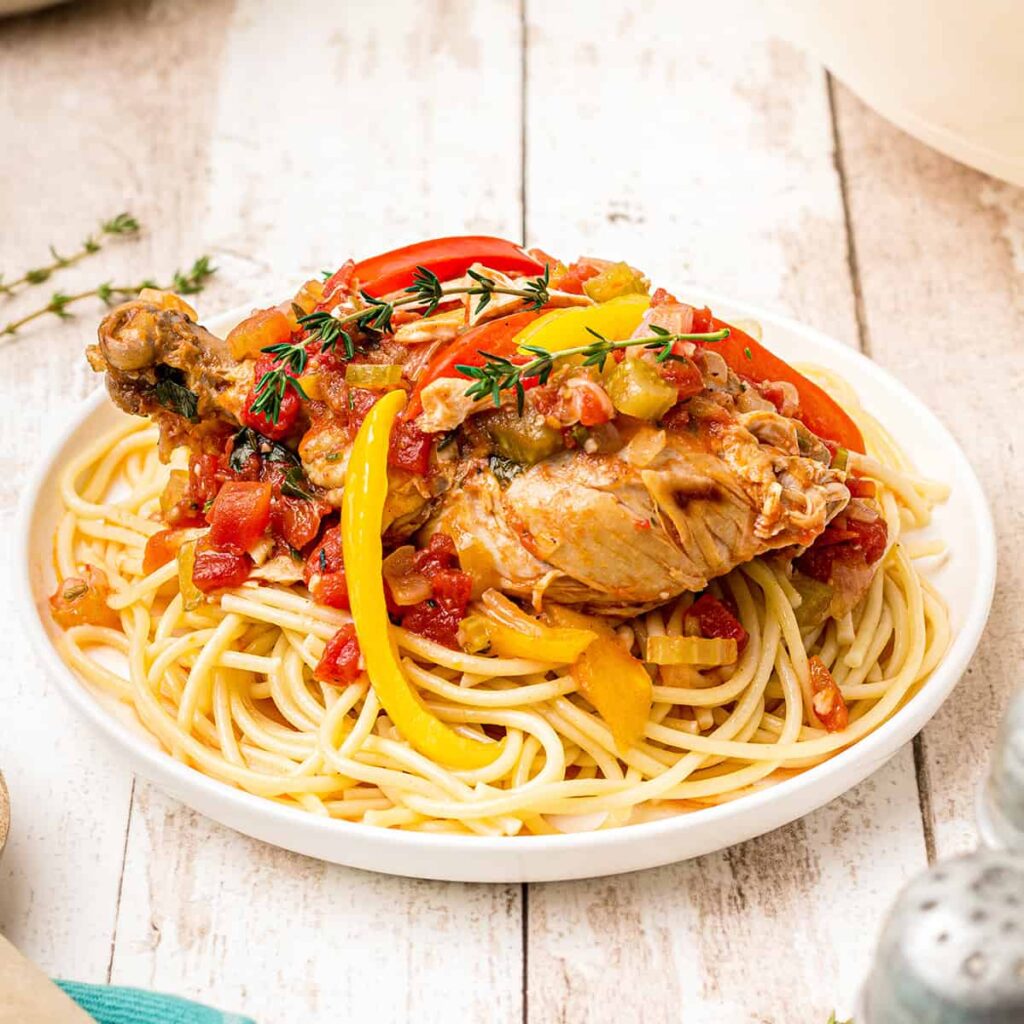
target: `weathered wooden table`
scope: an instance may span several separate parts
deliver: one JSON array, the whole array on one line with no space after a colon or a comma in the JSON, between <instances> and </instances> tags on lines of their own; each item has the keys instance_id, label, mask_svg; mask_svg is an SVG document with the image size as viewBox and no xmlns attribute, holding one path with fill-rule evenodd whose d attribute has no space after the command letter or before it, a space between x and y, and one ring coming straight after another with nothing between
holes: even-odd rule
<instances>
[{"instance_id":1,"label":"weathered wooden table","mask_svg":"<svg viewBox=\"0 0 1024 1024\"><path fill-rule=\"evenodd\" d=\"M924 735L848 796L779 832L712 857L631 876L567 884L470 886L400 880L321 864L253 842L201 818L132 777L70 714L19 633L8 586L0 594L0 640L4 654L0 750L13 801L13 834L0 868L0 929L47 970L62 976L162 988L249 1012L265 1024L316 1020L761 1022L823 1024L833 1006L849 1011L883 913L900 885L928 862L973 845L973 798L997 720L1024 650L1024 488L1021 389L1024 384L1024 194L936 155L879 119L811 60L769 36L729 3L581 3L502 0L325 4L312 0L85 2L0 25L0 271L44 260L49 242L68 248L103 216L130 208L146 226L142 241L113 245L56 283L67 292L110 278L164 275L207 250L220 269L200 311L281 295L283 279L420 237L467 231L507 234L570 256L583 252L633 260L665 284L697 279L717 290L790 313L866 351L921 395L956 433L983 477L999 524L1001 569L994 614L975 664ZM66 324L49 318L0 343L0 517L9 529L19 493L54 422L98 384L81 355L97 315L91 307ZM0 304L0 322L31 307L29 295Z\"/></svg>"}]
</instances>

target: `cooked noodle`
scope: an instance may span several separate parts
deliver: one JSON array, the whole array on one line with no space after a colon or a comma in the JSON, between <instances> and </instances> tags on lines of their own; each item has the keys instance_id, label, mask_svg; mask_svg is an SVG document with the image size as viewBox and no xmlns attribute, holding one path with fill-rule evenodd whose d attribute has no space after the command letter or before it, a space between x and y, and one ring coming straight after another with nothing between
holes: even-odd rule
<instances>
[{"instance_id":1,"label":"cooked noodle","mask_svg":"<svg viewBox=\"0 0 1024 1024\"><path fill-rule=\"evenodd\" d=\"M859 472L876 481L891 544L866 596L848 617L801 633L793 610L800 598L783 571L769 559L756 559L713 583L712 592L732 599L750 640L735 666L655 677L653 704L642 742L622 753L607 726L580 695L567 665L461 653L393 627L407 674L435 716L484 743L501 732L508 738L498 759L478 770L451 770L417 753L393 728L366 679L341 687L312 680L326 642L350 616L312 602L304 588L249 583L185 612L174 561L144 577L141 562L146 539L162 527L155 513L170 468L183 466L181 449L168 467L157 459L157 429L129 417L67 466L61 484L65 511L55 539L56 567L62 580L89 563L104 570L114 591L108 603L120 613L121 630L82 624L63 633L67 662L93 686L132 706L141 723L173 757L227 784L318 815L405 829L490 835L537 834L612 827L735 799L820 763L879 727L916 691L942 657L950 638L946 607L912 560L942 554L937 542L901 544L901 530L925 526L945 489L917 477L893 440L862 410L846 384L816 370L814 376L836 392L863 432L869 456L850 455ZM814 653L829 667L849 707L849 726L841 732L826 732L812 710L808 657ZM688 594L619 628L619 636L640 652L639 637L682 634Z\"/></svg>"}]
</instances>

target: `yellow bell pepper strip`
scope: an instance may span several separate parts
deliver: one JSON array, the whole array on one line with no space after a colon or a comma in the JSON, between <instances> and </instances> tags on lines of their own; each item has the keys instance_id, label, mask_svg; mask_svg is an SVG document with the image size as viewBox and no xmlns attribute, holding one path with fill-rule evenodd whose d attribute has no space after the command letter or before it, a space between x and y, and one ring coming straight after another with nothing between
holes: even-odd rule
<instances>
[{"instance_id":1,"label":"yellow bell pepper strip","mask_svg":"<svg viewBox=\"0 0 1024 1024\"><path fill-rule=\"evenodd\" d=\"M407 401L405 391L395 390L380 398L365 418L353 444L345 478L342 511L342 540L351 613L370 682L381 704L402 736L420 753L434 761L460 769L478 769L491 763L502 751L505 744L487 744L459 735L427 710L403 674L391 633L383 589L381 529L384 505L388 489L387 460L391 427Z\"/></svg>"},{"instance_id":2,"label":"yellow bell pepper strip","mask_svg":"<svg viewBox=\"0 0 1024 1024\"><path fill-rule=\"evenodd\" d=\"M590 630L567 627L549 627L538 624L535 630L521 631L484 615L470 615L460 626L460 636L465 636L469 644L479 650L488 647L491 653L507 658L519 658L556 663L573 664L598 636Z\"/></svg>"},{"instance_id":3,"label":"yellow bell pepper strip","mask_svg":"<svg viewBox=\"0 0 1024 1024\"><path fill-rule=\"evenodd\" d=\"M639 325L650 304L649 296L637 294L627 294L598 305L554 310L541 316L523 328L513 339L521 352L524 345L538 346L552 352L587 344L595 341L590 329L610 340L623 340L628 338Z\"/></svg>"},{"instance_id":4,"label":"yellow bell pepper strip","mask_svg":"<svg viewBox=\"0 0 1024 1024\"><path fill-rule=\"evenodd\" d=\"M692 636L650 636L647 640L645 653L647 662L659 665L697 665L711 667L734 663L738 656L738 645L735 638L708 638Z\"/></svg>"},{"instance_id":5,"label":"yellow bell pepper strip","mask_svg":"<svg viewBox=\"0 0 1024 1024\"><path fill-rule=\"evenodd\" d=\"M650 714L653 696L651 679L642 663L627 652L615 638L613 631L602 623L571 609L552 605L547 610L547 619L561 626L579 628L585 624L598 633L598 637L583 653L570 670L580 692L593 706L609 728L620 751L625 751L641 739Z\"/></svg>"},{"instance_id":6,"label":"yellow bell pepper strip","mask_svg":"<svg viewBox=\"0 0 1024 1024\"><path fill-rule=\"evenodd\" d=\"M176 556L178 567L179 587L183 602L183 610L192 611L199 607L203 600L203 594L195 584L193 578L196 555L197 540L190 540L181 545Z\"/></svg>"}]
</instances>

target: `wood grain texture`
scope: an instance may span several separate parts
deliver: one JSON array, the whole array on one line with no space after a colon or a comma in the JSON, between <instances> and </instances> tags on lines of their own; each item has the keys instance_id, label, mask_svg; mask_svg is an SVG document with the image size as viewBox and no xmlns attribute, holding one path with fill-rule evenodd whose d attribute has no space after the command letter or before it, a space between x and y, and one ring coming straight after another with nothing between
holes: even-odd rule
<instances>
[{"instance_id":1,"label":"wood grain texture","mask_svg":"<svg viewBox=\"0 0 1024 1024\"><path fill-rule=\"evenodd\" d=\"M4 144L0 149L0 268L9 278L28 265L45 262L50 241L67 250L96 227L97 221L129 206L152 230L136 243L113 244L86 266L71 269L54 284L69 292L107 279L170 273L196 239L187 236L197 221L187 207L195 193L194 152L204 122L199 108L184 122L177 112L179 91L208 89L218 44L218 7L197 3L159 6L118 3L76 5L3 24L0 28L0 83ZM132 783L129 773L86 733L26 647L9 584L0 589L0 643L18 669L5 675L0 750L11 795L13 829L0 868L0 929L32 959L65 976L103 981L108 969ZM0 527L10 535L17 500L45 442L73 404L97 386L81 355L98 314L93 308L68 324L42 321L18 337L0 339L0 373L5 399L0 405L0 435L7 441L0 456ZM47 299L46 286L0 304L0 322ZM202 7L202 25L189 20Z\"/></svg>"},{"instance_id":2,"label":"wood grain texture","mask_svg":"<svg viewBox=\"0 0 1024 1024\"><path fill-rule=\"evenodd\" d=\"M962 445L985 486L995 518L1000 562L994 610L978 653L957 690L922 735L923 768L932 810L936 854L944 857L976 845L975 802L1000 715L1013 688L1020 685L1019 669L1024 649L1024 566L1022 559L1024 487L1019 469L1024 433L1019 409L1024 380L1024 192L960 165L917 142L883 121L840 85L836 89L838 121L870 354L893 372L933 408Z\"/></svg>"},{"instance_id":3,"label":"wood grain texture","mask_svg":"<svg viewBox=\"0 0 1024 1024\"><path fill-rule=\"evenodd\" d=\"M674 291L688 279L788 312L852 344L858 336L840 182L832 160L833 137L825 76L819 67L780 42L765 39L727 3L711 15L706 5L647 2L582 23L566 5L528 4L527 239L545 248L632 260ZM531 888L527 929L530 1019L603 1022L620 1019L624 979L659 979L636 992L643 1021L687 1023L824 1021L833 1005L849 1010L872 951L877 922L902 883L926 862L911 752L907 750L846 797L797 824L722 854L622 879ZM780 943L791 943L800 953L753 971L750 965Z\"/></svg>"},{"instance_id":4,"label":"wood grain texture","mask_svg":"<svg viewBox=\"0 0 1024 1024\"><path fill-rule=\"evenodd\" d=\"M112 976L113 982L176 992L249 1013L263 1024L330 1018L391 1022L422 1021L517 1021L521 1018L519 887L445 884L401 879L341 868L282 851L229 831L140 783L132 819Z\"/></svg>"},{"instance_id":5,"label":"wood grain texture","mask_svg":"<svg viewBox=\"0 0 1024 1024\"><path fill-rule=\"evenodd\" d=\"M142 240L110 249L59 281L69 288L169 271L208 250L221 269L200 310L280 296L284 281L411 238L469 230L519 236L569 257L584 252L630 259L672 286L691 280L794 315L854 345L863 333L871 353L923 396L965 444L996 504L1003 557L995 615L973 669L924 738L920 772L939 854L971 845L974 788L1024 643L1016 460L1023 441L1013 405L1024 378L1024 202L1021 192L966 170L912 142L837 88L835 127L822 68L766 35L735 0L709 5L654 0L602 7L581 19L576 5L506 0L326 4L264 0L99 0L0 24L0 270L8 273L91 230L97 218L130 207L148 227ZM130 776L81 730L23 644L7 586L0 588L0 638L19 670L5 683L0 755L12 792L13 831L0 868L0 929L50 972L162 988L249 1012L266 1024L338 1014L382 1021L685 1021L689 1024L819 1024L833 1007L849 1012L884 908L927 857L910 748L847 796L792 826L714 857L621 878L532 887L524 908L519 886L461 886L387 878L319 864L228 832L139 783L132 803ZM0 436L16 439L0 453L0 528L5 528L52 420L96 385L80 356L95 316L75 322L45 324L0 348ZM0 323L30 301L0 302ZM995 355L964 362L965 345ZM832 162L836 130L842 176Z\"/></svg>"},{"instance_id":6,"label":"wood grain texture","mask_svg":"<svg viewBox=\"0 0 1024 1024\"><path fill-rule=\"evenodd\" d=\"M237 301L280 301L288 278L420 236L480 231L515 235L519 228L519 22L514 4L449 3L430 10L413 2L392 5L385 29L368 4L349 7L294 3L286 20L272 1L237 0L225 32L211 125L198 150L204 166L197 189L204 237ZM343 1006L376 1021L517 1020L522 1016L520 886L455 886L380 876L324 865L250 841L171 803L140 782L129 832L112 980L176 991L218 1001L269 1022L314 1018ZM461 144L475 123L489 123L487 145L471 151ZM482 87L476 84L482 67L493 72Z\"/></svg>"}]
</instances>

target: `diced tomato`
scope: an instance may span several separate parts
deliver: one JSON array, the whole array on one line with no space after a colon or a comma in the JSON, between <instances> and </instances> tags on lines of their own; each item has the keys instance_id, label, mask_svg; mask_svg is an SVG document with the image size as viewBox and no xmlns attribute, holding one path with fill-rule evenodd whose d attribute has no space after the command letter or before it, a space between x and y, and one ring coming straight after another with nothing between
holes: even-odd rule
<instances>
[{"instance_id":1,"label":"diced tomato","mask_svg":"<svg viewBox=\"0 0 1024 1024\"><path fill-rule=\"evenodd\" d=\"M211 524L210 537L212 544L218 547L233 545L243 550L250 549L263 535L269 525L272 488L270 482L252 482L230 481L223 484L214 501L208 517Z\"/></svg>"},{"instance_id":2,"label":"diced tomato","mask_svg":"<svg viewBox=\"0 0 1024 1024\"><path fill-rule=\"evenodd\" d=\"M320 304L321 308L336 305L348 290L351 283L355 267L355 260L349 259L330 277L323 284L323 298Z\"/></svg>"},{"instance_id":3,"label":"diced tomato","mask_svg":"<svg viewBox=\"0 0 1024 1024\"><path fill-rule=\"evenodd\" d=\"M105 574L101 569L87 564L82 567L80 575L66 578L58 584L56 591L49 599L52 617L57 624L65 628L80 625L92 625L116 628L120 626L120 618L117 612L106 604L110 591L109 584Z\"/></svg>"},{"instance_id":4,"label":"diced tomato","mask_svg":"<svg viewBox=\"0 0 1024 1024\"><path fill-rule=\"evenodd\" d=\"M663 378L677 388L678 400L682 401L700 393L704 387L702 375L694 363L684 356L680 355L675 359L670 359L661 364L660 369Z\"/></svg>"},{"instance_id":5,"label":"diced tomato","mask_svg":"<svg viewBox=\"0 0 1024 1024\"><path fill-rule=\"evenodd\" d=\"M275 494L271 502L270 528L273 534L281 538L291 547L297 550L303 549L317 536L322 518L330 511L330 507L322 502Z\"/></svg>"},{"instance_id":6,"label":"diced tomato","mask_svg":"<svg viewBox=\"0 0 1024 1024\"><path fill-rule=\"evenodd\" d=\"M435 533L430 539L426 547L416 552L413 558L413 567L415 571L420 573L431 580L438 571L450 568L457 563L457 552L452 538L442 533Z\"/></svg>"},{"instance_id":7,"label":"diced tomato","mask_svg":"<svg viewBox=\"0 0 1024 1024\"><path fill-rule=\"evenodd\" d=\"M846 485L852 497L869 498L874 498L876 494L876 486L874 481L851 476L846 479Z\"/></svg>"},{"instance_id":8,"label":"diced tomato","mask_svg":"<svg viewBox=\"0 0 1024 1024\"><path fill-rule=\"evenodd\" d=\"M787 400L787 394L783 387L781 386L782 382L765 382L757 384L757 390L763 398L772 403L780 414L791 415L793 411L792 408L786 410Z\"/></svg>"},{"instance_id":9,"label":"diced tomato","mask_svg":"<svg viewBox=\"0 0 1024 1024\"><path fill-rule=\"evenodd\" d=\"M253 375L253 385L247 394L240 417L243 424L273 440L279 440L288 434L294 426L299 414L302 403L295 389L290 386L286 388L281 400L279 413L276 422L269 419L265 412L253 412L252 407L258 398L257 389L261 380L268 373L282 368L273 355L265 354L255 361Z\"/></svg>"},{"instance_id":10,"label":"diced tomato","mask_svg":"<svg viewBox=\"0 0 1024 1024\"><path fill-rule=\"evenodd\" d=\"M147 575L153 572L176 557L181 546L190 535L190 531L185 529L168 529L159 531L148 538L144 551L143 562L143 572Z\"/></svg>"},{"instance_id":11,"label":"diced tomato","mask_svg":"<svg viewBox=\"0 0 1024 1024\"><path fill-rule=\"evenodd\" d=\"M884 519L879 516L872 520L856 519L843 512L834 519L808 550L796 560L795 565L804 574L821 582L829 582L835 562L873 564L884 554L888 539L888 530Z\"/></svg>"},{"instance_id":12,"label":"diced tomato","mask_svg":"<svg viewBox=\"0 0 1024 1024\"><path fill-rule=\"evenodd\" d=\"M457 633L472 594L472 577L457 568L457 553L451 537L438 533L433 535L427 547L413 555L413 569L432 582L432 598L400 610L402 626L412 632L452 648L458 648Z\"/></svg>"},{"instance_id":13,"label":"diced tomato","mask_svg":"<svg viewBox=\"0 0 1024 1024\"><path fill-rule=\"evenodd\" d=\"M701 636L711 638L736 639L739 652L742 652L749 639L749 635L736 616L724 603L710 594L704 594L696 600L687 612L687 616L696 619Z\"/></svg>"},{"instance_id":14,"label":"diced tomato","mask_svg":"<svg viewBox=\"0 0 1024 1024\"><path fill-rule=\"evenodd\" d=\"M601 261L593 261L585 257L577 260L560 273L553 274L550 283L553 289L573 294L583 294L583 283L601 272L602 266Z\"/></svg>"},{"instance_id":15,"label":"diced tomato","mask_svg":"<svg viewBox=\"0 0 1024 1024\"><path fill-rule=\"evenodd\" d=\"M430 454L434 436L420 431L413 421L401 420L393 428L390 439L388 461L389 465L422 476L426 475L430 466Z\"/></svg>"},{"instance_id":16,"label":"diced tomato","mask_svg":"<svg viewBox=\"0 0 1024 1024\"><path fill-rule=\"evenodd\" d=\"M691 331L697 333L709 333L718 329L715 319L709 307L694 308L691 327Z\"/></svg>"},{"instance_id":17,"label":"diced tomato","mask_svg":"<svg viewBox=\"0 0 1024 1024\"><path fill-rule=\"evenodd\" d=\"M596 387L588 387L580 388L579 409L579 421L583 426L588 427L601 425L610 421L614 408L607 400L602 401Z\"/></svg>"},{"instance_id":18,"label":"diced tomato","mask_svg":"<svg viewBox=\"0 0 1024 1024\"><path fill-rule=\"evenodd\" d=\"M849 715L847 706L840 690L828 668L817 655L808 658L811 686L813 693L812 706L815 714L828 732L843 731L849 723Z\"/></svg>"},{"instance_id":19,"label":"diced tomato","mask_svg":"<svg viewBox=\"0 0 1024 1024\"><path fill-rule=\"evenodd\" d=\"M252 407L258 397L254 386L247 394L241 416L242 423L273 440L278 440L286 436L294 425L301 407L301 401L297 393L290 386L283 395L277 420L273 422L264 411L253 412Z\"/></svg>"},{"instance_id":20,"label":"diced tomato","mask_svg":"<svg viewBox=\"0 0 1024 1024\"><path fill-rule=\"evenodd\" d=\"M361 673L361 653L354 626L348 624L341 627L327 643L324 653L313 674L315 679L335 685L345 685L358 679Z\"/></svg>"},{"instance_id":21,"label":"diced tomato","mask_svg":"<svg viewBox=\"0 0 1024 1024\"><path fill-rule=\"evenodd\" d=\"M678 301L672 294L662 287L658 287L651 296L650 305L652 308L667 304L676 304Z\"/></svg>"},{"instance_id":22,"label":"diced tomato","mask_svg":"<svg viewBox=\"0 0 1024 1024\"><path fill-rule=\"evenodd\" d=\"M248 577L252 563L248 554L242 549L232 544L215 546L208 535L201 538L196 544L192 581L199 590L206 592L221 588L238 586L245 582Z\"/></svg>"},{"instance_id":23,"label":"diced tomato","mask_svg":"<svg viewBox=\"0 0 1024 1024\"><path fill-rule=\"evenodd\" d=\"M326 530L320 542L313 550L305 562L304 579L315 602L326 606L343 609L349 609L349 603L340 528L335 526Z\"/></svg>"},{"instance_id":24,"label":"diced tomato","mask_svg":"<svg viewBox=\"0 0 1024 1024\"><path fill-rule=\"evenodd\" d=\"M201 511L207 502L211 502L216 495L222 480L218 479L219 461L216 455L201 453L191 453L189 463L189 491L194 502Z\"/></svg>"}]
</instances>

